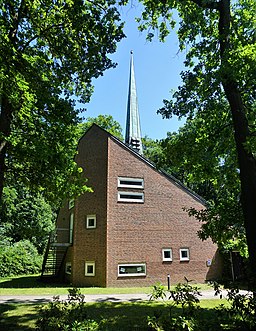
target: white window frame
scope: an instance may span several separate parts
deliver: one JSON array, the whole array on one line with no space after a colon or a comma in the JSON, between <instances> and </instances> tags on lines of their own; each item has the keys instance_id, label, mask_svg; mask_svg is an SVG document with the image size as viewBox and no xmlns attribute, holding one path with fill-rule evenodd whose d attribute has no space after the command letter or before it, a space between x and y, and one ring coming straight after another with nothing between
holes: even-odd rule
<instances>
[{"instance_id":1,"label":"white window frame","mask_svg":"<svg viewBox=\"0 0 256 331\"><path fill-rule=\"evenodd\" d=\"M72 244L73 242L73 234L74 230L73 232L74 224L74 213L72 212L70 213L69 226L69 243Z\"/></svg>"},{"instance_id":2,"label":"white window frame","mask_svg":"<svg viewBox=\"0 0 256 331\"><path fill-rule=\"evenodd\" d=\"M146 276L146 267L146 263L141 263L131 264L127 263L129 264L118 264L118 277L133 277L144 276L142 277ZM145 272L141 273L140 272L136 273L131 273L123 274L125 273L120 273L120 268L124 267L122 268L129 267L135 267L139 268L143 267L145 271Z\"/></svg>"},{"instance_id":3,"label":"white window frame","mask_svg":"<svg viewBox=\"0 0 256 331\"><path fill-rule=\"evenodd\" d=\"M69 210L73 208L75 203L75 199L70 199L68 205Z\"/></svg>"},{"instance_id":4,"label":"white window frame","mask_svg":"<svg viewBox=\"0 0 256 331\"><path fill-rule=\"evenodd\" d=\"M142 192L131 192L123 191L119 191L118 194L118 202L129 202L144 203L144 193ZM140 199L132 198L132 196L137 196L141 198ZM131 196L131 197L128 198L122 197L122 195Z\"/></svg>"},{"instance_id":5,"label":"white window frame","mask_svg":"<svg viewBox=\"0 0 256 331\"><path fill-rule=\"evenodd\" d=\"M71 276L71 270L72 266L71 262L66 262L65 268L65 272L66 274L70 274Z\"/></svg>"},{"instance_id":6,"label":"white window frame","mask_svg":"<svg viewBox=\"0 0 256 331\"><path fill-rule=\"evenodd\" d=\"M91 229L96 228L96 216L95 214L93 215L87 215L86 218L86 227L87 229ZM94 225L90 225L89 222L89 221L93 219L94 221Z\"/></svg>"},{"instance_id":7,"label":"white window frame","mask_svg":"<svg viewBox=\"0 0 256 331\"><path fill-rule=\"evenodd\" d=\"M162 251L162 261L167 262L171 262L172 260L172 249L170 248L163 248ZM168 258L165 257L165 252L169 252L170 253L170 257Z\"/></svg>"},{"instance_id":8,"label":"white window frame","mask_svg":"<svg viewBox=\"0 0 256 331\"><path fill-rule=\"evenodd\" d=\"M189 248L180 248L180 261L189 261L190 259L190 253ZM182 255L182 251L183 252L186 251L187 253L187 257L183 257Z\"/></svg>"},{"instance_id":9,"label":"white window frame","mask_svg":"<svg viewBox=\"0 0 256 331\"><path fill-rule=\"evenodd\" d=\"M144 179L142 178L124 177L118 177L118 187L121 188L130 188L143 189L144 187ZM127 183L122 183L124 181Z\"/></svg>"},{"instance_id":10,"label":"white window frame","mask_svg":"<svg viewBox=\"0 0 256 331\"><path fill-rule=\"evenodd\" d=\"M86 261L85 264L85 276L90 277L94 277L95 275L95 262L93 261ZM89 266L92 266L93 267L93 271L92 273L88 273L87 271L87 267Z\"/></svg>"}]
</instances>

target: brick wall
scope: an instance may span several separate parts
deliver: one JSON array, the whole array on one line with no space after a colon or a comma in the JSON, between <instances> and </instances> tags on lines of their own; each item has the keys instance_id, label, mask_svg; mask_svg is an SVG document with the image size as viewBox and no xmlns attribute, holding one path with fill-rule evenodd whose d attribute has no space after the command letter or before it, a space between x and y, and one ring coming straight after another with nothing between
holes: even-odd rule
<instances>
[{"instance_id":1,"label":"brick wall","mask_svg":"<svg viewBox=\"0 0 256 331\"><path fill-rule=\"evenodd\" d=\"M196 236L201 224L188 216L183 207L195 207L200 209L204 206L185 190L181 188L161 174L128 149L109 136L105 131L93 126L86 134L79 144L77 159L78 164L84 168L84 175L88 180L87 185L93 187L94 193L86 193L76 200L74 210L74 245L68 250L67 261L71 259L72 265L71 283L75 286L114 286L118 287L127 286L148 286L160 281L165 283L169 273L173 284L184 280L184 276L198 282L202 282L206 279L220 277L221 265L216 246L210 240L203 242ZM117 202L118 186L118 177L135 177L144 179L144 203L131 203ZM118 264L129 264L132 263L146 263L146 276L134 277L118 277ZM86 229L85 223L86 215L93 215L97 216L97 227L93 229ZM95 277L85 276L85 261L95 261ZM172 248L173 262L162 262L162 248ZM191 259L187 262L180 262L179 248L189 248ZM63 220L63 224L67 222L69 212L66 206L59 215ZM205 264L209 260L213 261L210 267ZM121 189L123 191L139 191L141 190Z\"/></svg>"},{"instance_id":2,"label":"brick wall","mask_svg":"<svg viewBox=\"0 0 256 331\"><path fill-rule=\"evenodd\" d=\"M183 208L194 207L202 210L203 205L181 188L176 185L126 149L110 139L108 160L109 164L108 193L108 219L107 242L107 286L140 286L151 285L158 281L165 282L169 273L171 277L171 281L175 283L183 281L185 276L198 282L203 282L206 278L219 277L221 264L216 253L217 247L209 240L202 242L196 235L201 225L193 218L189 217ZM117 202L117 176L144 178L144 190L145 199L144 203L131 203ZM147 277L117 277L117 265L125 263L146 263L147 269ZM162 248L172 248L173 262L162 262ZM189 248L191 259L187 262L180 262L179 248ZM209 260L213 260L212 266L208 267L205 263Z\"/></svg>"},{"instance_id":3,"label":"brick wall","mask_svg":"<svg viewBox=\"0 0 256 331\"><path fill-rule=\"evenodd\" d=\"M107 135L103 130L88 130L86 135L80 142L78 150L77 161L79 165L83 167L85 176L89 181L85 184L93 189L94 193L85 193L75 201L75 215L74 232L72 283L76 286L106 286L106 210L107 192L106 188L107 180ZM95 262L95 277L85 276L85 261L91 262ZM96 215L96 220L97 224L95 229L86 229L86 215Z\"/></svg>"}]
</instances>

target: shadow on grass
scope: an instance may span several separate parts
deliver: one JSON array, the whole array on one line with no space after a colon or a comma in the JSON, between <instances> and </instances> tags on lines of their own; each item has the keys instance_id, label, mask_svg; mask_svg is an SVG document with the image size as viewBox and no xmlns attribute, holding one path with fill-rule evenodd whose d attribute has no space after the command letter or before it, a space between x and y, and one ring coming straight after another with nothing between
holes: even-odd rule
<instances>
[{"instance_id":1,"label":"shadow on grass","mask_svg":"<svg viewBox=\"0 0 256 331\"><path fill-rule=\"evenodd\" d=\"M160 316L168 320L169 312L169 308L162 302L147 301L133 302L112 302L106 301L104 302L85 303L84 307L88 319L97 321L100 325L100 330L103 331L147 331L151 330L147 324L147 316ZM48 305L18 304L9 303L0 305L0 331L28 331L35 330L35 321L40 317L38 308ZM201 308L198 313L200 320L200 331L209 331L208 325L214 326L217 322L216 312L213 307L209 308ZM181 308L175 308L172 309L172 314L177 316L181 315ZM219 330L217 326L210 329L215 330Z\"/></svg>"},{"instance_id":2,"label":"shadow on grass","mask_svg":"<svg viewBox=\"0 0 256 331\"><path fill-rule=\"evenodd\" d=\"M11 278L0 282L0 288L38 288L57 287L65 287L69 288L70 286L67 284L62 283L55 281L42 281L38 275L33 275L31 276L24 276Z\"/></svg>"},{"instance_id":3,"label":"shadow on grass","mask_svg":"<svg viewBox=\"0 0 256 331\"><path fill-rule=\"evenodd\" d=\"M36 306L32 305L28 305L24 306L25 305L7 304L0 304L0 331L28 331L35 330L35 321L37 317L37 310Z\"/></svg>"},{"instance_id":4,"label":"shadow on grass","mask_svg":"<svg viewBox=\"0 0 256 331\"><path fill-rule=\"evenodd\" d=\"M100 324L100 330L117 331L146 331L153 330L147 326L147 316L153 317L154 316L163 318L168 320L170 311L168 307L163 303L159 302L145 301L136 303L128 302L116 303L110 302L87 304L87 310L88 318L95 320ZM216 322L216 311L212 308L203 308L199 310L198 315L202 328L199 329L202 331L209 331L207 325L214 325ZM173 315L178 316L182 314L182 309L176 307L171 310Z\"/></svg>"}]
</instances>

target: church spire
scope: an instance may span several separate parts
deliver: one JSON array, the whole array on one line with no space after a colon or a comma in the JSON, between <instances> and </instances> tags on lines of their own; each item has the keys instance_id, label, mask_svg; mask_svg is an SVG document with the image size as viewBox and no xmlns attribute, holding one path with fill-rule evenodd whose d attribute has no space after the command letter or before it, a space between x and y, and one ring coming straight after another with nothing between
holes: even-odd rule
<instances>
[{"instance_id":1,"label":"church spire","mask_svg":"<svg viewBox=\"0 0 256 331\"><path fill-rule=\"evenodd\" d=\"M126 129L125 142L131 147L141 154L143 154L142 147L141 135L140 122L138 108L137 95L135 78L134 69L133 57L133 53L131 50L130 69L129 88L128 97L127 110Z\"/></svg>"}]
</instances>

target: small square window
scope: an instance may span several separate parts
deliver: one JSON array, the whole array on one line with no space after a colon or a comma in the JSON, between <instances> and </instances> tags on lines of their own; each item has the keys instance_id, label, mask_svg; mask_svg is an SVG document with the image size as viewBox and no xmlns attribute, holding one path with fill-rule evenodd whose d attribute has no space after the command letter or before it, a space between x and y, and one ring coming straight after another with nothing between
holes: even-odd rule
<instances>
[{"instance_id":1,"label":"small square window","mask_svg":"<svg viewBox=\"0 0 256 331\"><path fill-rule=\"evenodd\" d=\"M87 215L86 220L86 228L90 229L92 228L96 228L96 215Z\"/></svg>"},{"instance_id":2,"label":"small square window","mask_svg":"<svg viewBox=\"0 0 256 331\"><path fill-rule=\"evenodd\" d=\"M172 261L172 249L170 248L164 248L166 249L162 249L162 260L165 261Z\"/></svg>"},{"instance_id":3,"label":"small square window","mask_svg":"<svg viewBox=\"0 0 256 331\"><path fill-rule=\"evenodd\" d=\"M95 262L85 262L85 276L95 276Z\"/></svg>"},{"instance_id":4,"label":"small square window","mask_svg":"<svg viewBox=\"0 0 256 331\"><path fill-rule=\"evenodd\" d=\"M189 254L189 248L181 248L180 251L180 261L189 261L190 257Z\"/></svg>"}]
</instances>

